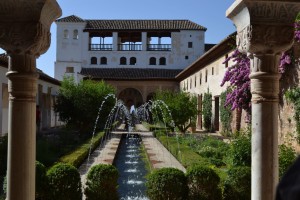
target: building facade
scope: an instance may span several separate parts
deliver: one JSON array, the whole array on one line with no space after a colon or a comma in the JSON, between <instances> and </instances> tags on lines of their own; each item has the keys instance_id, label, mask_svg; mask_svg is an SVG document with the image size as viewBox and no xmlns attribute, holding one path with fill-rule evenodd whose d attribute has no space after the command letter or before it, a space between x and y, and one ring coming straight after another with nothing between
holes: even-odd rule
<instances>
[{"instance_id":1,"label":"building facade","mask_svg":"<svg viewBox=\"0 0 300 200\"><path fill-rule=\"evenodd\" d=\"M118 98L122 99L125 103L132 102L136 105L143 103L158 89L178 90L179 86L174 77L204 53L205 49L204 41L206 28L188 20L86 20L76 16L72 15L57 20L57 52L55 66L55 79L62 80L64 75L74 76L75 81L79 81L85 78L89 78L106 81L117 88ZM137 99L133 94L139 96Z\"/></svg>"},{"instance_id":2,"label":"building facade","mask_svg":"<svg viewBox=\"0 0 300 200\"><path fill-rule=\"evenodd\" d=\"M36 103L39 107L40 113L40 129L47 129L52 128L63 125L63 122L59 121L58 114L55 113L53 108L54 102L60 86L60 81L57 80L49 76L38 69L39 78L37 84L38 82L38 89L36 97ZM8 56L4 54L0 54L0 95L0 137L8 133L8 111L9 101L8 84L8 80L6 74L8 71Z\"/></svg>"}]
</instances>

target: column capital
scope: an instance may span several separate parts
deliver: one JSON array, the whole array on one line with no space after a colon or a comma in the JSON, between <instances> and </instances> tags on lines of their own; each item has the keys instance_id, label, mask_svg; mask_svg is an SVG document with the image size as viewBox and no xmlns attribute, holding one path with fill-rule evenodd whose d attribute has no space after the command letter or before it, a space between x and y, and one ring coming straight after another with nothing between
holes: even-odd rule
<instances>
[{"instance_id":1,"label":"column capital","mask_svg":"<svg viewBox=\"0 0 300 200\"><path fill-rule=\"evenodd\" d=\"M236 0L226 13L227 17L233 21L237 29L237 46L240 51L245 53L248 52L256 54L276 54L289 49L293 43L295 18L300 10L300 2L296 0L286 0L282 1L278 0L270 0L266 1L258 0Z\"/></svg>"},{"instance_id":2,"label":"column capital","mask_svg":"<svg viewBox=\"0 0 300 200\"><path fill-rule=\"evenodd\" d=\"M50 31L50 27L53 21L61 15L61 10L56 0L10 0L8 1L0 1L0 47L7 51L8 54L28 54L37 57L42 54L46 52L50 45L51 36Z\"/></svg>"}]
</instances>

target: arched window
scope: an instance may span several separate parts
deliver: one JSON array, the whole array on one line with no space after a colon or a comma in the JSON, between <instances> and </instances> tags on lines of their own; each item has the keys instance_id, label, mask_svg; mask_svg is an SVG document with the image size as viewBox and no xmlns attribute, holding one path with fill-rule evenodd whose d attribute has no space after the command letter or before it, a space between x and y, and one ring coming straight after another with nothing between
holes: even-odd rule
<instances>
[{"instance_id":1,"label":"arched window","mask_svg":"<svg viewBox=\"0 0 300 200\"><path fill-rule=\"evenodd\" d=\"M91 57L91 64L97 64L97 58L95 57Z\"/></svg>"},{"instance_id":2,"label":"arched window","mask_svg":"<svg viewBox=\"0 0 300 200\"><path fill-rule=\"evenodd\" d=\"M127 60L126 57L121 57L120 60L120 65L126 65L127 64Z\"/></svg>"},{"instance_id":3,"label":"arched window","mask_svg":"<svg viewBox=\"0 0 300 200\"><path fill-rule=\"evenodd\" d=\"M156 65L156 58L155 57L151 57L149 61L149 64L152 65Z\"/></svg>"},{"instance_id":4,"label":"arched window","mask_svg":"<svg viewBox=\"0 0 300 200\"><path fill-rule=\"evenodd\" d=\"M136 65L136 57L131 57L130 60L130 65Z\"/></svg>"},{"instance_id":5,"label":"arched window","mask_svg":"<svg viewBox=\"0 0 300 200\"><path fill-rule=\"evenodd\" d=\"M64 35L65 40L66 39L69 38L69 34L67 29L65 29L63 33Z\"/></svg>"},{"instance_id":6,"label":"arched window","mask_svg":"<svg viewBox=\"0 0 300 200\"><path fill-rule=\"evenodd\" d=\"M105 65L107 64L107 58L105 57L101 57L100 60L100 64Z\"/></svg>"},{"instance_id":7,"label":"arched window","mask_svg":"<svg viewBox=\"0 0 300 200\"><path fill-rule=\"evenodd\" d=\"M78 30L76 28L73 32L73 39L76 39L77 41L78 37Z\"/></svg>"},{"instance_id":8,"label":"arched window","mask_svg":"<svg viewBox=\"0 0 300 200\"><path fill-rule=\"evenodd\" d=\"M159 60L159 65L166 65L166 58L165 57L161 57Z\"/></svg>"}]
</instances>

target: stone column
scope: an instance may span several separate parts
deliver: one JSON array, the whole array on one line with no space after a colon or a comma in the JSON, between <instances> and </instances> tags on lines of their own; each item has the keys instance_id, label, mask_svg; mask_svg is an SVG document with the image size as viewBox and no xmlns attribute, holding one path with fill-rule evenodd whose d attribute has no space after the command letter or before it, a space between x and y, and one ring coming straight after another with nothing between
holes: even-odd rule
<instances>
[{"instance_id":1,"label":"stone column","mask_svg":"<svg viewBox=\"0 0 300 200\"><path fill-rule=\"evenodd\" d=\"M118 36L118 32L113 32L113 51L118 51L119 40Z\"/></svg>"},{"instance_id":2,"label":"stone column","mask_svg":"<svg viewBox=\"0 0 300 200\"><path fill-rule=\"evenodd\" d=\"M147 37L147 32L142 32L142 51L147 51L148 42Z\"/></svg>"},{"instance_id":3,"label":"stone column","mask_svg":"<svg viewBox=\"0 0 300 200\"><path fill-rule=\"evenodd\" d=\"M254 200L271 200L275 199L275 192L278 181L278 111L279 89L279 77L278 68L281 52L288 50L293 44L294 29L293 24L297 14L300 10L300 3L292 0L279 1L241 0L236 0L233 4L227 11L227 17L233 20L237 28L237 46L240 51L248 54L251 61L251 73L250 77L251 81L252 105L252 175L251 198Z\"/></svg>"},{"instance_id":4,"label":"stone column","mask_svg":"<svg viewBox=\"0 0 300 200\"><path fill-rule=\"evenodd\" d=\"M36 119L36 103L37 81L38 75L36 71L36 58L47 50L50 44L50 27L53 21L61 15L61 10L55 0L12 0L8 1L0 1L0 47L6 50L10 57L9 62L9 66L7 75L8 79L9 103L8 148L8 167L7 200L31 200L35 198L35 173L36 125L35 127Z\"/></svg>"}]
</instances>

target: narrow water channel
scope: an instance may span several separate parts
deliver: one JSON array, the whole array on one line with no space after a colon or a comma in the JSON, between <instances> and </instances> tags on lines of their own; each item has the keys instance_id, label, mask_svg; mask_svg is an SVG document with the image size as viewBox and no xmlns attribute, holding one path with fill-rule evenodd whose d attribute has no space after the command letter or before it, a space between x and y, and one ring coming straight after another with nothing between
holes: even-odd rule
<instances>
[{"instance_id":1,"label":"narrow water channel","mask_svg":"<svg viewBox=\"0 0 300 200\"><path fill-rule=\"evenodd\" d=\"M140 147L141 143L141 140L139 136L134 134L130 134L126 135L124 134L121 139L119 148L117 156L115 161L115 165L119 172L120 176L118 180L119 188L118 187L119 196L121 200L147 200L146 193L146 188L145 183L146 181L145 176L147 173L145 166L145 164L142 159Z\"/></svg>"}]
</instances>

